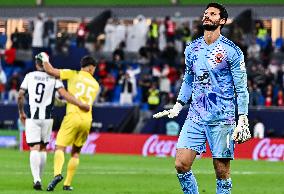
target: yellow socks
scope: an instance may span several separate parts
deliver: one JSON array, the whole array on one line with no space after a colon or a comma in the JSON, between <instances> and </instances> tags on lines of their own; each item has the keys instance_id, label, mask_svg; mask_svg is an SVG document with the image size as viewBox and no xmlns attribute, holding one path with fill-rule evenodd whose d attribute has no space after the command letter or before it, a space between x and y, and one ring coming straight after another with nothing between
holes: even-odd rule
<instances>
[{"instance_id":1,"label":"yellow socks","mask_svg":"<svg viewBox=\"0 0 284 194\"><path fill-rule=\"evenodd\" d=\"M55 151L54 160L54 176L55 176L62 173L62 170L64 162L64 152L61 150L57 150Z\"/></svg>"},{"instance_id":2,"label":"yellow socks","mask_svg":"<svg viewBox=\"0 0 284 194\"><path fill-rule=\"evenodd\" d=\"M64 184L64 186L70 186L74 175L77 167L78 167L79 163L79 158L71 157L68 163L67 170L67 174Z\"/></svg>"}]
</instances>

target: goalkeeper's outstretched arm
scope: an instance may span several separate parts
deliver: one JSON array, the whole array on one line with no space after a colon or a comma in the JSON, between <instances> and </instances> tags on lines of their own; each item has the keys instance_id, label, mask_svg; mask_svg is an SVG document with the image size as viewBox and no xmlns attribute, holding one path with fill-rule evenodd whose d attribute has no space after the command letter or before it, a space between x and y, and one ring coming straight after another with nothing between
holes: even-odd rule
<instances>
[{"instance_id":1,"label":"goalkeeper's outstretched arm","mask_svg":"<svg viewBox=\"0 0 284 194\"><path fill-rule=\"evenodd\" d=\"M60 70L56 68L55 68L51 65L49 61L49 57L45 52L41 52L39 55L39 56L41 59L42 60L44 69L48 74L57 78L60 78Z\"/></svg>"}]
</instances>

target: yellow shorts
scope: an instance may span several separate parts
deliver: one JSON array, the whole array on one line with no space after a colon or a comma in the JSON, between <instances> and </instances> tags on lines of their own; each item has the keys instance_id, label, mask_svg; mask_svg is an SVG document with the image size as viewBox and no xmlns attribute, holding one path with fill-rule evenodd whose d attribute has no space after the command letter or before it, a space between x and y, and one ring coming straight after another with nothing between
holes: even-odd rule
<instances>
[{"instance_id":1,"label":"yellow shorts","mask_svg":"<svg viewBox=\"0 0 284 194\"><path fill-rule=\"evenodd\" d=\"M68 113L64 118L61 124L61 126L56 139L56 145L61 146L65 146L63 147L74 145L77 147L82 147L86 141L90 130L92 121L88 119L82 119L79 114L75 113Z\"/></svg>"}]
</instances>

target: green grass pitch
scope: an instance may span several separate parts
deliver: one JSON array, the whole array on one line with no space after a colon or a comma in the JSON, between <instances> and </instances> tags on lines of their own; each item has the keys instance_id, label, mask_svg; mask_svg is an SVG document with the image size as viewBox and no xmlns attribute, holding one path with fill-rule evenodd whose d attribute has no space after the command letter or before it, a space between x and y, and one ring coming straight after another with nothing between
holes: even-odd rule
<instances>
[{"instance_id":1,"label":"green grass pitch","mask_svg":"<svg viewBox=\"0 0 284 194\"><path fill-rule=\"evenodd\" d=\"M103 155L81 155L80 165L74 178L73 183L74 189L73 194L91 194L95 193L100 194L182 194L176 176L174 168L174 158L163 158L117 155ZM233 194L284 194L284 166L283 162L252 161L244 160L236 160L232 162ZM32 178L29 167L29 153L11 149L2 149L0 151L0 194L27 194L40 193L32 190ZM215 178L211 159L197 159L193 168L198 182L200 194L211 194L215 193ZM53 154L49 154L43 183L44 189L52 177L53 159ZM67 192L62 190L62 183L59 184L54 192L58 194ZM64 172L67 169L65 165Z\"/></svg>"}]
</instances>

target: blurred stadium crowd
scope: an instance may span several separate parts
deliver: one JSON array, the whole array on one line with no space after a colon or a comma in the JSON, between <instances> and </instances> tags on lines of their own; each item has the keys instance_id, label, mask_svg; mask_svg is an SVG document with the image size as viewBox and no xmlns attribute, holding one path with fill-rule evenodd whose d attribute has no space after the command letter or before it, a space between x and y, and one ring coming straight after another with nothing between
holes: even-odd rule
<instances>
[{"instance_id":1,"label":"blurred stadium crowd","mask_svg":"<svg viewBox=\"0 0 284 194\"><path fill-rule=\"evenodd\" d=\"M83 18L77 28L76 33L70 34L64 28L59 31L56 27L56 21L50 16L45 18L41 14L31 21L26 29L20 32L17 28L8 38L5 32L1 32L0 39L1 58L0 79L0 88L1 102L8 103L15 103L17 98L19 86L25 74L33 69L33 56L41 51L47 51L52 58L61 55L69 56L71 48L75 49L84 50L88 53L95 55L98 61L98 65L95 77L101 85L101 90L98 102L128 104L139 103L143 109L152 110L160 105L173 104L182 81L184 69L184 60L183 51L187 43L203 35L201 21L189 22L185 20L175 20L170 17L148 19L141 15L134 19L122 19L108 18L103 26L102 33L93 33L92 21ZM248 86L250 94L250 106L284 106L283 86L284 82L284 48L283 39L279 37L276 41L272 41L271 32L265 28L261 20L254 22L251 33L244 32L241 26L233 25L233 31L225 27L223 33L236 43L245 54L248 77ZM11 41L8 47L7 41Z\"/></svg>"}]
</instances>

